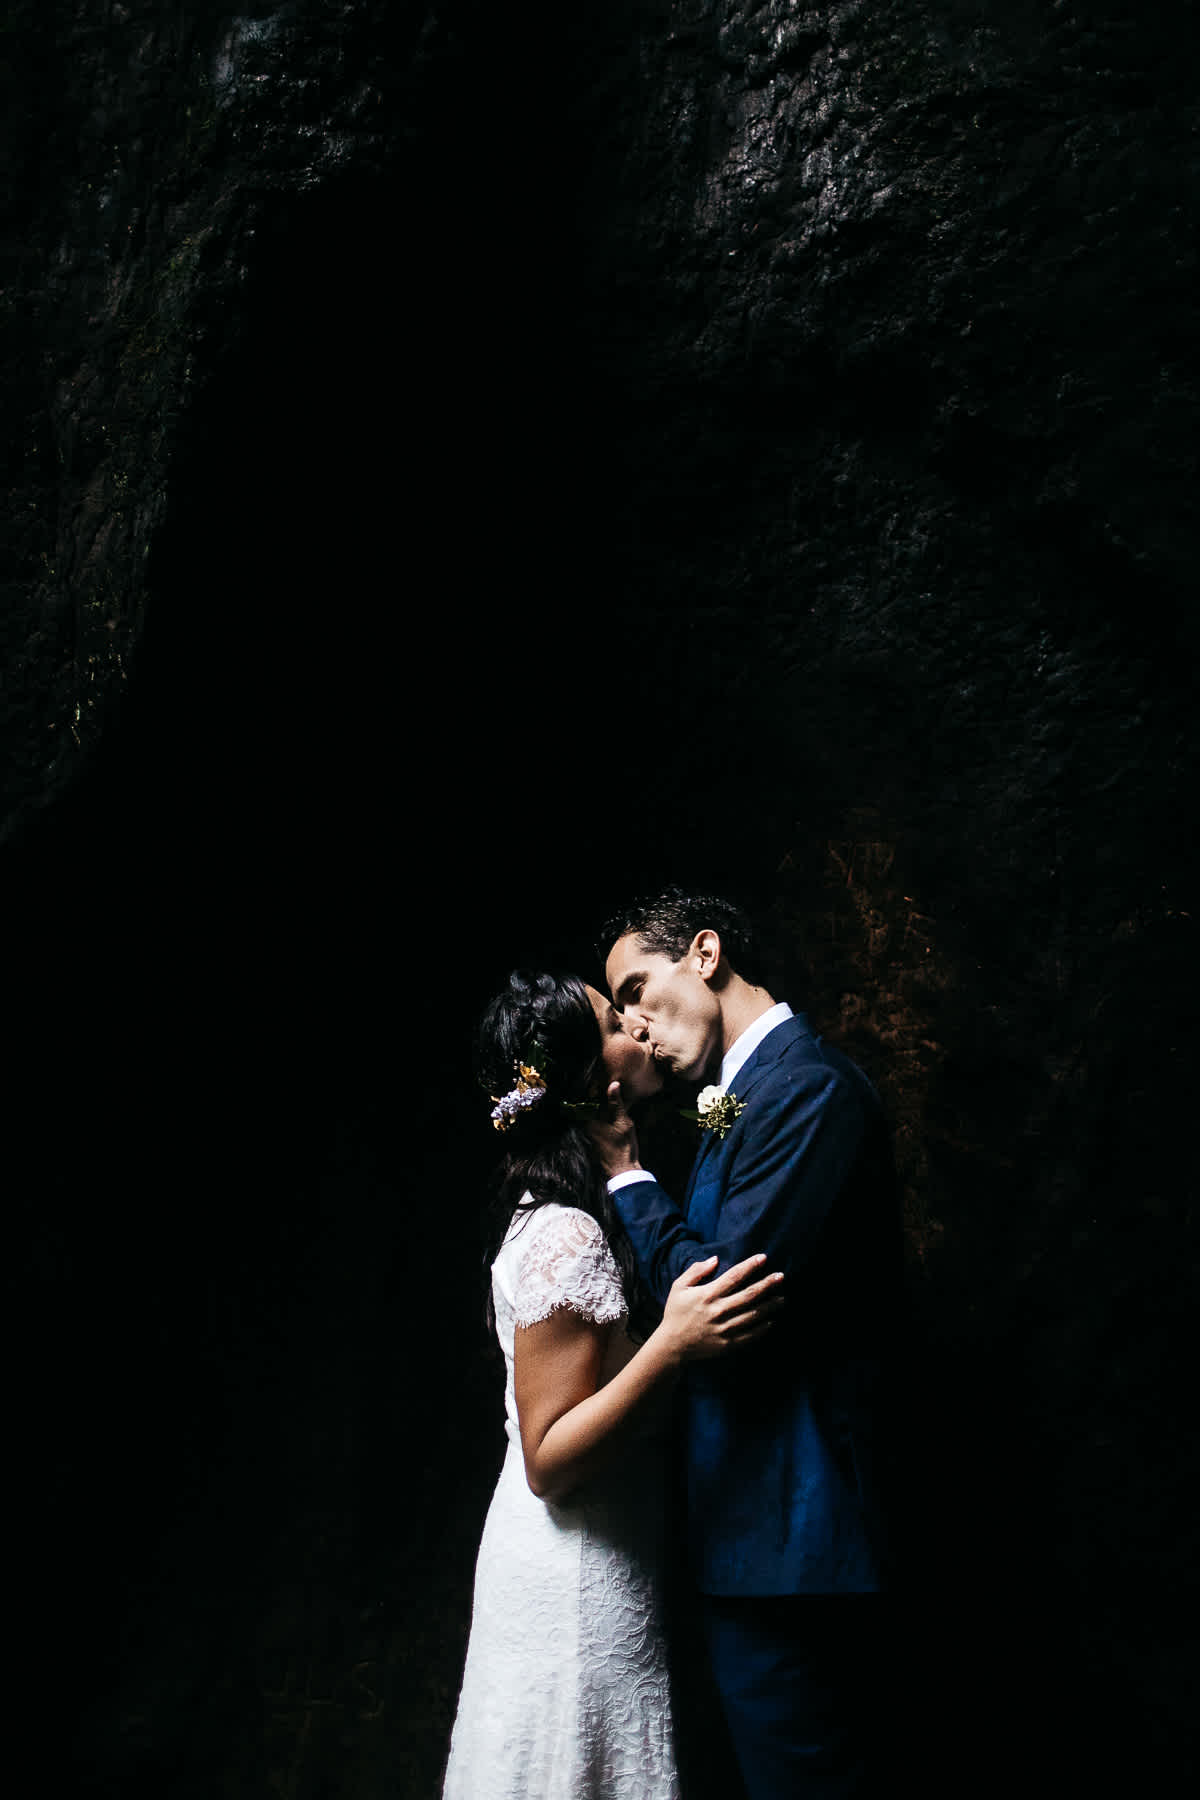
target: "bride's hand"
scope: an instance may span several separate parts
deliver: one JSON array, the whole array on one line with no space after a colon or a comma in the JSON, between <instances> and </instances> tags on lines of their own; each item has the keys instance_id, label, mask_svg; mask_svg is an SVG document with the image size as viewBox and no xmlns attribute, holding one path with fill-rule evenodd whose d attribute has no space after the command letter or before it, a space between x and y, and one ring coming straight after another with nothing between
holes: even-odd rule
<instances>
[{"instance_id":1,"label":"bride's hand","mask_svg":"<svg viewBox=\"0 0 1200 1800\"><path fill-rule=\"evenodd\" d=\"M771 1316L783 1305L782 1274L776 1271L755 1282L751 1279L767 1258L759 1253L739 1263L715 1279L707 1279L720 1260L715 1255L686 1269L675 1281L668 1296L660 1329L666 1334L673 1352L680 1361L710 1358L755 1341L771 1328Z\"/></svg>"},{"instance_id":2,"label":"bride's hand","mask_svg":"<svg viewBox=\"0 0 1200 1800\"><path fill-rule=\"evenodd\" d=\"M588 1120L585 1127L599 1156L607 1178L641 1168L636 1128L624 1100L619 1082L613 1080L606 1089L606 1106L603 1114Z\"/></svg>"}]
</instances>

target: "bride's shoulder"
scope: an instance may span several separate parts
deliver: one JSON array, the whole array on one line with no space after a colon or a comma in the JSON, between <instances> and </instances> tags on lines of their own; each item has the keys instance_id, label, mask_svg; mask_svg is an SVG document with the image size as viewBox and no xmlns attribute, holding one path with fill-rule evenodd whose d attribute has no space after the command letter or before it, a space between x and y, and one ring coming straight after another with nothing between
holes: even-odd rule
<instances>
[{"instance_id":1,"label":"bride's shoulder","mask_svg":"<svg viewBox=\"0 0 1200 1800\"><path fill-rule=\"evenodd\" d=\"M566 1305L598 1323L609 1323L625 1315L626 1306L619 1272L602 1228L590 1213L578 1207L549 1202L519 1209L493 1271L510 1291L515 1322L526 1325L538 1322L558 1307Z\"/></svg>"},{"instance_id":2,"label":"bride's shoulder","mask_svg":"<svg viewBox=\"0 0 1200 1800\"><path fill-rule=\"evenodd\" d=\"M516 1208L505 1239L507 1245L521 1238L527 1243L550 1240L565 1247L574 1247L581 1250L605 1244L606 1240L602 1229L593 1216L584 1209L549 1201L538 1204L527 1193Z\"/></svg>"}]
</instances>

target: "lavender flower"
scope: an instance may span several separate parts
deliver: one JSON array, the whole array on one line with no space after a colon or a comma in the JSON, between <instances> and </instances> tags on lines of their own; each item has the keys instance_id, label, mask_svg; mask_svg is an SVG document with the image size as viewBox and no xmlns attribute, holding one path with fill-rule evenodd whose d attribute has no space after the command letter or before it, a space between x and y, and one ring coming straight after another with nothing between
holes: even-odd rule
<instances>
[{"instance_id":1,"label":"lavender flower","mask_svg":"<svg viewBox=\"0 0 1200 1800\"><path fill-rule=\"evenodd\" d=\"M520 1113L538 1104L545 1097L546 1089L544 1080L535 1068L518 1064L519 1073L516 1087L497 1099L491 1113L494 1129L506 1131L516 1120Z\"/></svg>"}]
</instances>

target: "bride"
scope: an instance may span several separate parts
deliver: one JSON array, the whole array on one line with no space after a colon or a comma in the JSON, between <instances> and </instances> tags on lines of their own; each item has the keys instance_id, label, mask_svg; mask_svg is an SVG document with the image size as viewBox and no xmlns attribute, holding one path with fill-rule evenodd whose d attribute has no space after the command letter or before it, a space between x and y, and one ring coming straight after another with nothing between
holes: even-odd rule
<instances>
[{"instance_id":1,"label":"bride","mask_svg":"<svg viewBox=\"0 0 1200 1800\"><path fill-rule=\"evenodd\" d=\"M660 1322L638 1343L629 1328L643 1307L629 1250L586 1131L586 1119L614 1080L628 1102L656 1093L662 1080L646 1045L629 1037L609 1001L574 977L516 972L488 1007L480 1029L480 1072L495 1100L492 1121L503 1136L489 1310L506 1362L506 1456L485 1524L477 1562L471 1631L442 1800L676 1800L679 1795L657 1581L664 1517L663 1431L672 1381L685 1360L725 1354L768 1331L780 1276L751 1280L764 1258L755 1256L711 1280L717 1258L691 1266L674 1284Z\"/></svg>"}]
</instances>

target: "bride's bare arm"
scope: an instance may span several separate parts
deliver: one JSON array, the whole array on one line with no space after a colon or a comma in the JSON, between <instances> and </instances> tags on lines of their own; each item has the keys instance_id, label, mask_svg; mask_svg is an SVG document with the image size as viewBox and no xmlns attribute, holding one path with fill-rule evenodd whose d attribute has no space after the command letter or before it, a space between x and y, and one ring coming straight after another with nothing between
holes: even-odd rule
<instances>
[{"instance_id":1,"label":"bride's bare arm","mask_svg":"<svg viewBox=\"0 0 1200 1800\"><path fill-rule=\"evenodd\" d=\"M610 1326L598 1324L563 1306L538 1323L516 1329L514 1355L514 1387L527 1480L535 1496L560 1501L578 1483L608 1462L634 1430L650 1396L688 1360L719 1355L758 1339L770 1326L770 1315L782 1301L778 1288L783 1278L778 1272L742 1288L766 1258L759 1254L740 1263L715 1280L704 1279L717 1266L716 1256L691 1266L673 1283L661 1323L623 1368L603 1387L598 1382Z\"/></svg>"}]
</instances>

